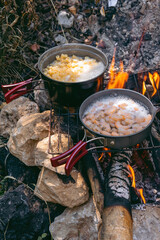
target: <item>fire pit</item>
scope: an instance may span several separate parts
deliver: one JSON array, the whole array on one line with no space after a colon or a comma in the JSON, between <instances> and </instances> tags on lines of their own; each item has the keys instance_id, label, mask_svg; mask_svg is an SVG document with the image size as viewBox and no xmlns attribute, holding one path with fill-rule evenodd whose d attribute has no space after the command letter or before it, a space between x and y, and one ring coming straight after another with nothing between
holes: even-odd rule
<instances>
[{"instance_id":1,"label":"fire pit","mask_svg":"<svg viewBox=\"0 0 160 240\"><path fill-rule=\"evenodd\" d=\"M99 181L103 184L105 182L105 202L104 202L106 209L113 207L113 213L115 210L116 217L122 211L126 219L126 223L124 235L130 239L132 232L132 222L129 214L124 210L127 209L131 214L131 204L135 207L137 203L151 203L158 204L159 202L156 194L159 190L160 174L159 176L160 168L159 157L160 145L159 136L160 130L159 113L157 113L152 128L150 135L140 144L138 144L129 148L117 149L102 148L102 146L98 146L99 149L97 150L99 157L94 157L94 150L97 146L91 144L90 147L93 152L92 154L98 171ZM131 88L144 94L149 97L155 106L155 107L159 107L159 82L154 83L155 76L159 76L158 72L151 74L143 73L136 75L132 74L126 82L124 82L128 89L130 85ZM83 135L79 127L78 110L73 113L70 113L68 108L68 113L65 113L64 116L67 114L68 119L76 117L77 126L78 134L75 143L79 141ZM106 237L107 231L113 231L108 226L110 220L105 220L110 214L107 209L103 214L103 220L104 222L102 239ZM147 90L152 88L152 85L145 87L145 83L149 84L149 77L153 79L151 82L153 85L152 93ZM113 77L115 78L118 76L117 84L115 80L113 85L118 84L119 76L124 74L120 72ZM97 200L97 204L101 210L102 208L101 204L99 203L100 195ZM71 128L69 119L68 124L68 132L70 133ZM111 87L111 82L106 81L108 85L106 88ZM71 170L68 161L66 165L70 172ZM95 191L94 186L92 189L95 195L100 194ZM118 210L113 206L123 206ZM63 116L63 110L58 110L62 113L58 116ZM85 166L89 166L87 162L84 162ZM124 219L119 219L119 222L123 222ZM130 179L131 177L132 186L130 186ZM157 91L153 90L157 87ZM86 157L84 161L88 161ZM73 163L72 161L71 167L73 167ZM61 131L59 128L59 135ZM54 116L52 121L54 122ZM63 164L67 161L64 161ZM120 176L121 182L119 179ZM124 73L125 77L126 73Z\"/></svg>"},{"instance_id":2,"label":"fire pit","mask_svg":"<svg viewBox=\"0 0 160 240\"><path fill-rule=\"evenodd\" d=\"M154 234L158 228L157 224L159 217L158 208L153 206L159 206L160 186L160 161L159 156L160 150L160 132L159 113L156 114L150 133L142 142L137 141L135 146L119 149L113 149L106 145L105 146L98 141L88 143L89 153L79 161L75 161L69 170L68 176L64 175L64 165L68 160L57 158L66 151L62 147L65 138L65 148L69 149L80 141L90 141L94 137L87 131L85 135L79 120L79 108L70 108L70 104L60 107L50 102L50 96L47 106L39 101L42 112L52 106L51 111L37 115L45 124L39 129L33 123L34 129L38 129L31 141L27 139L31 128L28 127L25 136L31 151L29 156L27 149L19 145L16 149L22 151L18 158L27 155L31 165L41 160L39 168L48 167L48 162L43 166L43 160L57 157L56 164L60 165L58 172L54 173L47 169L44 174L42 169L38 182L43 188L41 200L45 195L47 201L52 201L55 193L46 194L46 186L44 180L51 186L55 186L56 180L62 183L57 199L63 200L60 204L71 207L81 200L80 197L70 205L65 204L68 197L67 185L72 185L71 195L74 195L74 188L77 182L73 176L83 174L86 179L81 186L90 186L90 193L93 197L95 205L103 217L102 239L113 239L114 235L118 239L132 239L132 224L134 227L134 239L157 239ZM75 6L67 7L72 1L57 1L53 11L44 4L44 15L47 21L52 21L42 32L37 31L32 40L37 41L28 51L34 51L34 59L28 53L23 55L37 62L37 58L48 48L62 44L55 39L64 39L69 42L84 43L98 47L106 54L111 66L109 72L105 73L105 79L103 89L123 88L141 93L151 100L152 104L158 109L160 104L159 87L159 38L158 34L159 26L159 8L158 1L109 1L108 6L102 2L86 1L78 1ZM77 223L76 218L79 214L79 208L67 210L57 218L50 229L54 238L70 239L72 235L69 235L72 228L77 239L87 237L82 233L92 234L87 239L94 238L89 226L88 214ZM44 91L44 87L36 73L36 79L25 82L20 87L15 83L16 91L11 91L11 95L7 93L10 88L5 87L6 102L12 102L16 97L24 94L28 97L35 98L30 93L33 89L37 92ZM66 12L66 17L74 14L73 28L59 30L62 26L56 21ZM11 236L15 225L9 221L4 221L1 225L5 233L11 230ZM149 203L156 213L150 217L145 211L141 211L141 216L138 215L139 209L147 209ZM31 71L24 71L21 76L17 77L16 82L32 77ZM86 214L90 208L88 203L81 206ZM6 76L12 82L15 77L15 72L12 68L9 72L14 74L10 77ZM16 20L12 22L17 27L22 19L18 18L16 13ZM90 222L95 221L99 223L93 214ZM47 99L44 93L42 102L46 103ZM122 62L119 67L119 60L123 58L124 68ZM41 141L42 135L37 133L41 131L45 139ZM48 138L46 126L50 128ZM32 33L34 24L31 20L32 25L30 29ZM111 63L115 45L116 51ZM96 229L96 233L100 232L99 225ZM133 212L134 225L133 225L131 216ZM22 121L21 121L18 129L22 128ZM28 122L33 119L25 117ZM79 159L83 154L82 150L79 155ZM110 8L112 2L116 6ZM47 16L53 13L51 19ZM53 179L52 184L47 179ZM20 199L26 199L22 194ZM75 169L71 169L76 162ZM39 20L41 27L44 24ZM63 6L64 11L59 12ZM58 16L55 17L56 8ZM43 44L43 39L48 42ZM48 124L49 114L51 119ZM9 22L13 20L11 15ZM9 162L7 156L5 162ZM84 220L88 219L88 225ZM135 220L141 218L141 222ZM21 63L16 60L17 65ZM33 151L35 146L37 152ZM65 231L66 224L67 234ZM139 226L136 226L137 221Z\"/></svg>"},{"instance_id":3,"label":"fire pit","mask_svg":"<svg viewBox=\"0 0 160 240\"><path fill-rule=\"evenodd\" d=\"M92 143L92 135L88 134L84 135L84 130L79 119L79 109L77 108L60 107L52 103L52 109L50 110L49 139L48 152L53 155L52 162L58 166L65 163L66 164L67 174L69 175L73 167L88 151L84 155L82 151L80 154L74 161L70 161L66 158L61 161L59 153L65 157L69 154L74 155L74 149L65 155L64 154L59 146L56 153L51 150L52 141L51 134L55 133L58 134L58 147L61 143L62 135L64 132L68 134L68 149L70 149L70 135L75 145L85 137L86 142L89 138L89 150L91 150L91 157L96 167L94 172L86 157L82 161L84 166L81 168L86 170L91 183L93 193L95 197L98 209L103 215L103 224L102 234L105 240L106 232L112 231L108 225L108 218L112 207L115 214L120 216L123 211L125 218L118 220L124 224L123 221L126 218L125 235L129 237L132 235L131 206L136 206L137 203L151 203L158 204L159 201L156 194L159 190L159 186L160 178L159 174L160 170L159 155L160 144L159 133L159 113L156 114L149 136L141 143L134 146L116 149L109 148L100 145L99 142ZM135 91L141 92L147 96L151 100L153 105L157 108L159 105L159 84L158 80L159 74L158 73L143 73L129 76L124 72L124 76L128 78L121 87L129 89L130 88ZM123 76L123 71L118 73L110 70L110 74L114 72L114 76L110 77L106 76L104 84L104 88L111 88L114 81L114 87L118 87L119 81ZM95 176L98 180L99 184L92 181ZM103 212L103 207L107 210ZM91 172L86 169L92 169ZM101 195L100 192L104 192L105 193ZM103 205L103 196L105 200ZM54 156L58 154L58 158ZM120 205L120 209L116 207Z\"/></svg>"}]
</instances>

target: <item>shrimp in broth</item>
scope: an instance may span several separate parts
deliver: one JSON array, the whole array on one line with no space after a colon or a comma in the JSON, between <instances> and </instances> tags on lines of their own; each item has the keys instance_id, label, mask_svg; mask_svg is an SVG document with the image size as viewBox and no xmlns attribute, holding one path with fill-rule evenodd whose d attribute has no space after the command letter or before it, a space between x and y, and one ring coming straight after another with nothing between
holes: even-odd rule
<instances>
[{"instance_id":1,"label":"shrimp in broth","mask_svg":"<svg viewBox=\"0 0 160 240\"><path fill-rule=\"evenodd\" d=\"M114 97L110 98L105 98L98 100L91 105L85 112L83 117L83 121L86 126L90 129L96 132L104 135L117 136L123 136L133 134L142 130L149 124L152 119L152 117L147 108L138 102L134 101L126 97Z\"/></svg>"}]
</instances>

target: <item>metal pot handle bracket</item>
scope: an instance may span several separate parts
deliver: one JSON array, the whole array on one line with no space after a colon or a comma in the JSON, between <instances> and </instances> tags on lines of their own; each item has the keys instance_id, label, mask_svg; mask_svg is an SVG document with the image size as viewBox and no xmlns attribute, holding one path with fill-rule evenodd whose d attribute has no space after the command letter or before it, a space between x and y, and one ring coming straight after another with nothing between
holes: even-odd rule
<instances>
[{"instance_id":1,"label":"metal pot handle bracket","mask_svg":"<svg viewBox=\"0 0 160 240\"><path fill-rule=\"evenodd\" d=\"M55 167L59 166L63 164L65 164L65 171L67 176L69 176L72 169L77 162L84 156L88 153L88 151L98 148L103 148L105 143L105 138L103 137L99 137L91 139L87 141L84 141L85 137L81 140L75 145L71 148L65 152L55 157L52 157L50 160L53 167ZM104 140L104 144L101 146L97 146L87 149L87 144L96 140Z\"/></svg>"}]
</instances>

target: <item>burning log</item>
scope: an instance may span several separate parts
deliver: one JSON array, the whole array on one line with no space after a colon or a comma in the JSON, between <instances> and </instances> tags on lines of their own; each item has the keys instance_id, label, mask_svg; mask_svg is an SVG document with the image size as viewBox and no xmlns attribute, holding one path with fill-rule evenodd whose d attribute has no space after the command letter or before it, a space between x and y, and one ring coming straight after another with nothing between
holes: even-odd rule
<instances>
[{"instance_id":1,"label":"burning log","mask_svg":"<svg viewBox=\"0 0 160 240\"><path fill-rule=\"evenodd\" d=\"M152 154L152 150L151 152L147 150L143 150L142 155L143 159L144 157L145 163L148 169L149 168L152 172L156 171L156 169L154 161ZM148 147L149 147L149 142L145 139L142 144L143 144L144 149Z\"/></svg>"},{"instance_id":2,"label":"burning log","mask_svg":"<svg viewBox=\"0 0 160 240\"><path fill-rule=\"evenodd\" d=\"M155 166L156 169L159 176L160 176L160 149L156 148L158 149L153 149L152 153ZM155 124L153 124L152 127L151 131L153 138L153 142L155 145L159 145L160 139L160 135L158 130Z\"/></svg>"},{"instance_id":3,"label":"burning log","mask_svg":"<svg viewBox=\"0 0 160 240\"><path fill-rule=\"evenodd\" d=\"M131 212L130 197L130 181L128 177L128 169L127 165L130 164L132 152L125 152L121 153L117 153L113 155L110 169L108 174L106 174L105 181L104 209L102 222L101 240L110 240L108 239L117 240L129 240L133 239L132 220Z\"/></svg>"},{"instance_id":4,"label":"burning log","mask_svg":"<svg viewBox=\"0 0 160 240\"><path fill-rule=\"evenodd\" d=\"M151 130L152 136L156 139L159 144L160 141L160 134L158 132L156 127L154 123L153 122Z\"/></svg>"}]
</instances>

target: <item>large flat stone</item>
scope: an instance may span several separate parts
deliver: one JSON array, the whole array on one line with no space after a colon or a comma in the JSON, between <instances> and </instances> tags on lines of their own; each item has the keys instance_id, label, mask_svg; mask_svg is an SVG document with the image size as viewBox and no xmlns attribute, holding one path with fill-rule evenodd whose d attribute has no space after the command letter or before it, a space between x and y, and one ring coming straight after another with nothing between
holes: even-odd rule
<instances>
[{"instance_id":1,"label":"large flat stone","mask_svg":"<svg viewBox=\"0 0 160 240\"><path fill-rule=\"evenodd\" d=\"M133 239L136 240L159 240L160 238L160 206L145 205L142 209L132 209L133 221Z\"/></svg>"},{"instance_id":2,"label":"large flat stone","mask_svg":"<svg viewBox=\"0 0 160 240\"><path fill-rule=\"evenodd\" d=\"M35 166L34 151L35 148L38 142L42 140L44 138L48 136L49 128L49 117L50 111L46 111L42 113L37 113L21 117L13 131L11 135L7 144L9 150L12 154L23 162L28 166Z\"/></svg>"},{"instance_id":3,"label":"large flat stone","mask_svg":"<svg viewBox=\"0 0 160 240\"><path fill-rule=\"evenodd\" d=\"M39 112L39 108L37 104L34 102L25 97L20 97L5 105L4 106L1 111L0 114L0 135L2 135L4 137L9 138L10 135L12 131L16 126L18 120L23 116L28 115Z\"/></svg>"},{"instance_id":4,"label":"large flat stone","mask_svg":"<svg viewBox=\"0 0 160 240\"><path fill-rule=\"evenodd\" d=\"M50 226L50 231L52 236L54 240L65 240L69 239L76 240L97 240L98 238L98 231L102 221L100 215L100 214L96 208L93 198L91 197L89 201L86 203L78 207L76 207L72 209L65 209L65 211L59 216L58 216Z\"/></svg>"},{"instance_id":5,"label":"large flat stone","mask_svg":"<svg viewBox=\"0 0 160 240\"><path fill-rule=\"evenodd\" d=\"M51 158L57 156L50 153L56 153L60 152L62 153L68 150L68 135L66 134L61 134L60 139L59 138L58 134L55 134L50 137L50 148L49 145L49 137L44 138L43 140L39 141L35 148L34 154L35 160L35 165L38 166L47 168L51 170L60 174L65 174L65 171L64 164L57 167L53 167L50 160ZM71 142L71 137L69 140L70 144L71 148L72 146ZM50 150L50 152L47 151Z\"/></svg>"},{"instance_id":6,"label":"large flat stone","mask_svg":"<svg viewBox=\"0 0 160 240\"><path fill-rule=\"evenodd\" d=\"M89 195L88 187L87 186L80 172L79 172L75 169L73 169L69 177L65 175L61 175L54 172L46 168L42 168L35 188L35 195L44 200L48 202L57 203L63 206L68 206L66 207L72 208L76 206L78 206L88 201Z\"/></svg>"}]
</instances>

